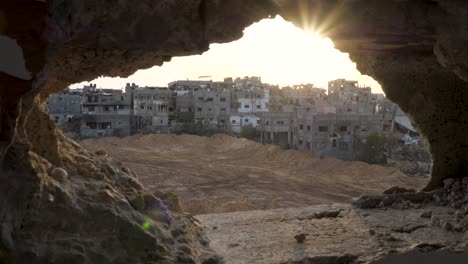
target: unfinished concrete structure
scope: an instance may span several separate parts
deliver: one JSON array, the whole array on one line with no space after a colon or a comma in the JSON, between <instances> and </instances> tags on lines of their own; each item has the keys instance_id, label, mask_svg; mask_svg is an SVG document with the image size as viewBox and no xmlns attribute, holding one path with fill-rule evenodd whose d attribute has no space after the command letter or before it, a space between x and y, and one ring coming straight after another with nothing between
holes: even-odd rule
<instances>
[{"instance_id":1,"label":"unfinished concrete structure","mask_svg":"<svg viewBox=\"0 0 468 264\"><path fill-rule=\"evenodd\" d=\"M293 140L293 130L294 120L293 109L290 111L286 111L264 112L260 114L261 121L258 128L261 134L261 143L271 143L280 145L282 147L290 147Z\"/></svg>"},{"instance_id":2,"label":"unfinished concrete structure","mask_svg":"<svg viewBox=\"0 0 468 264\"><path fill-rule=\"evenodd\" d=\"M381 84L388 97L399 105L410 116L429 143L434 164L426 191L441 187L445 178L461 178L468 174L468 140L466 133L468 126L468 94L467 1L428 1L365 1L292 0L288 1L181 1L138 1L98 2L89 0L77 1L24 1L0 1L1 33L23 51L17 59L28 74L19 77L5 72L0 73L0 147L2 155L0 179L1 208L1 250L7 261L15 263L37 263L49 260L93 262L97 258L104 261L146 263L160 259L169 262L187 258L200 262L218 260L203 241L203 231L188 217L176 212L171 227L155 224L151 230L144 230L137 225L144 219L158 220L142 207L128 201L145 201L149 204L161 201L139 184L137 178L122 170L119 164L84 150L58 132L40 105L48 96L72 84L102 76L128 76L137 70L159 65L173 57L202 53L208 49L210 43L225 43L240 38L245 27L261 19L278 14L302 28L315 25L333 40L336 48L348 53L362 73L372 76ZM101 243L118 227L120 239L111 240L111 244ZM179 251L180 244L171 243L176 236L189 250ZM369 261L382 257L377 254L363 256ZM51 173L59 168L64 168L67 173ZM146 34L150 28L154 34Z\"/></svg>"},{"instance_id":3,"label":"unfinished concrete structure","mask_svg":"<svg viewBox=\"0 0 468 264\"><path fill-rule=\"evenodd\" d=\"M72 122L72 119L81 116L82 94L82 90L76 90L66 89L62 92L57 94L52 95L49 100L45 104L45 110L49 115L51 119L55 122L58 127L61 127L68 123Z\"/></svg>"},{"instance_id":4,"label":"unfinished concrete structure","mask_svg":"<svg viewBox=\"0 0 468 264\"><path fill-rule=\"evenodd\" d=\"M194 103L194 107L193 105L195 122L206 126L212 128L224 130L228 127L229 116L231 112L231 91L223 88L218 89L214 88L201 88L193 91Z\"/></svg>"},{"instance_id":5,"label":"unfinished concrete structure","mask_svg":"<svg viewBox=\"0 0 468 264\"><path fill-rule=\"evenodd\" d=\"M312 113L303 109L300 109L294 113L294 117L292 147L300 149L321 157L326 156L330 156L345 160L354 160L359 158L359 153L360 147L371 133L377 133L382 131L382 115L368 114L357 114L353 115L347 114L332 114Z\"/></svg>"},{"instance_id":6,"label":"unfinished concrete structure","mask_svg":"<svg viewBox=\"0 0 468 264\"><path fill-rule=\"evenodd\" d=\"M343 79L337 79L339 80L330 81L328 84L328 102L333 105L337 106L337 113L374 114L377 103L378 95L374 95L371 91L371 87L365 86L359 86L357 81L350 81Z\"/></svg>"},{"instance_id":7,"label":"unfinished concrete structure","mask_svg":"<svg viewBox=\"0 0 468 264\"><path fill-rule=\"evenodd\" d=\"M132 101L131 94L125 93L121 90L107 89L97 89L95 84L91 84L90 86L83 86L83 100L80 133L82 138L95 137L117 136L121 137L131 135L131 117L132 113L131 104Z\"/></svg>"},{"instance_id":8,"label":"unfinished concrete structure","mask_svg":"<svg viewBox=\"0 0 468 264\"><path fill-rule=\"evenodd\" d=\"M132 122L133 126L132 133L154 133L169 132L169 128L175 112L175 99L173 95L173 91L165 87L139 87L133 88L132 86L128 92L131 91L132 105L133 105Z\"/></svg>"}]
</instances>

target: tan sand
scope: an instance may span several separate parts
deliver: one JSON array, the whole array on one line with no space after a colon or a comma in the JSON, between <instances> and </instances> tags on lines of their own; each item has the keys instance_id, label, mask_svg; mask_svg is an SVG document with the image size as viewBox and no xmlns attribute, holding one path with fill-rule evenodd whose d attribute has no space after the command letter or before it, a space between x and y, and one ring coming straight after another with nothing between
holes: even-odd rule
<instances>
[{"instance_id":1,"label":"tan sand","mask_svg":"<svg viewBox=\"0 0 468 264\"><path fill-rule=\"evenodd\" d=\"M377 194L394 185L418 189L426 183L427 178L406 176L397 169L359 162L343 161L332 158L320 159L304 152L293 150L283 150L276 146L259 144L248 140L220 134L211 137L202 137L191 135L139 135L123 138L109 138L86 140L79 143L91 150L105 149L111 156L120 160L138 175L143 184L149 189L163 191L172 191L178 195L184 209L193 214L200 214L306 206L318 204L338 202L347 202L361 194Z\"/></svg>"}]
</instances>

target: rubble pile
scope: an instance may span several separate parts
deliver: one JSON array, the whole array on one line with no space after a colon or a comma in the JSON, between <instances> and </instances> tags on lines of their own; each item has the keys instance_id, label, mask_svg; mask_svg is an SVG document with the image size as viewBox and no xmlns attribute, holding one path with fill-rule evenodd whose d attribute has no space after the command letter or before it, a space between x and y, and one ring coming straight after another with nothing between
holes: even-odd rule
<instances>
[{"instance_id":1,"label":"rubble pile","mask_svg":"<svg viewBox=\"0 0 468 264\"><path fill-rule=\"evenodd\" d=\"M402 188L390 188L396 191L386 191L381 195L363 195L352 203L356 208L367 209L378 208L385 209L389 208L401 210L412 209L421 209L428 205L443 207L450 209L450 217L438 215L429 210L421 213L421 218L430 218L430 226L439 227L451 231L464 232L468 231L468 177L462 178L449 178L444 181L444 187L430 192L417 192Z\"/></svg>"}]
</instances>

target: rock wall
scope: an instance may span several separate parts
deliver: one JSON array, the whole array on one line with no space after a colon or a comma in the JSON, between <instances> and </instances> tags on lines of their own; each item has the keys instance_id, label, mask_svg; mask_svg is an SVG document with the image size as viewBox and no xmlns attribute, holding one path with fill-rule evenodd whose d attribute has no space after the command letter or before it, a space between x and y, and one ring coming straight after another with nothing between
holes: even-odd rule
<instances>
[{"instance_id":1,"label":"rock wall","mask_svg":"<svg viewBox=\"0 0 468 264\"><path fill-rule=\"evenodd\" d=\"M430 144L434 162L431 181L426 189L439 187L445 177L466 177L468 170L468 138L464 132L468 128L467 89L464 81L468 80L467 53L468 2L462 0L456 1L443 0L385 1L359 0L194 0L131 1L125 0L19 0L0 2L0 44L14 43L21 52L2 50L10 58L0 67L0 223L0 262L9 259L16 263L43 263L48 258L60 263L70 259L92 264L98 260L104 263L173 261L177 258L196 261L216 261L196 223L180 213L174 212L169 223L151 210L152 204L165 205L160 199L144 190L133 175L113 160L85 151L59 133L43 112L39 102L72 83L93 79L101 75L126 77L138 70L161 64L174 56L203 53L214 42L227 42L240 38L244 28L254 22L271 15L280 14L300 27L308 28L314 26L333 39L340 50L348 52L361 71L372 76L381 83L389 98L398 103L414 120ZM4 70L14 64L23 65L22 74L6 74Z\"/></svg>"}]
</instances>

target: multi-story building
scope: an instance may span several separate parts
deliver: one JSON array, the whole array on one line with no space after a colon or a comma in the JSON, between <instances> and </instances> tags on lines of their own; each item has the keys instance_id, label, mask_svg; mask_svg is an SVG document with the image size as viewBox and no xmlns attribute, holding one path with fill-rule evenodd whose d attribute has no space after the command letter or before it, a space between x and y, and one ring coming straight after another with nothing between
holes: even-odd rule
<instances>
[{"instance_id":1,"label":"multi-story building","mask_svg":"<svg viewBox=\"0 0 468 264\"><path fill-rule=\"evenodd\" d=\"M231 112L231 91L227 89L206 88L204 89L199 89L193 92L194 102L194 116L195 122L207 125L213 128L224 129L228 127L229 116Z\"/></svg>"},{"instance_id":2,"label":"multi-story building","mask_svg":"<svg viewBox=\"0 0 468 264\"><path fill-rule=\"evenodd\" d=\"M175 114L175 98L173 95L174 92L165 87L132 87L127 84L126 93L130 93L133 101L133 125L136 133L151 133L164 132L168 131Z\"/></svg>"},{"instance_id":3,"label":"multi-story building","mask_svg":"<svg viewBox=\"0 0 468 264\"><path fill-rule=\"evenodd\" d=\"M83 90L82 115L80 131L80 135L85 138L92 137L117 136L127 136L131 134L131 96L121 90L107 89L97 89L95 85L91 84L90 86L85 86Z\"/></svg>"},{"instance_id":4,"label":"multi-story building","mask_svg":"<svg viewBox=\"0 0 468 264\"><path fill-rule=\"evenodd\" d=\"M188 91L190 92L179 95L175 96L175 123L178 124L193 124L195 119L194 108L194 96L193 91Z\"/></svg>"},{"instance_id":5,"label":"multi-story building","mask_svg":"<svg viewBox=\"0 0 468 264\"><path fill-rule=\"evenodd\" d=\"M172 82L168 83L168 88L174 92L175 92L177 96L181 95L186 94L190 91L194 91L200 89L208 88L212 88L213 87L213 83L214 82L210 81L180 80Z\"/></svg>"},{"instance_id":6,"label":"multi-story building","mask_svg":"<svg viewBox=\"0 0 468 264\"><path fill-rule=\"evenodd\" d=\"M298 149L310 152L316 156L331 156L347 160L358 158L360 144L364 144L367 137L372 133L382 131L382 115L370 114L336 114L330 113L326 114L320 113L313 113L300 109L294 113L294 121L292 133L293 135L292 146Z\"/></svg>"},{"instance_id":7,"label":"multi-story building","mask_svg":"<svg viewBox=\"0 0 468 264\"><path fill-rule=\"evenodd\" d=\"M337 113L371 114L375 113L378 99L378 95L372 94L371 87L365 86L359 86L357 81L350 81L343 79L337 79L328 83L328 103L337 107Z\"/></svg>"},{"instance_id":8,"label":"multi-story building","mask_svg":"<svg viewBox=\"0 0 468 264\"><path fill-rule=\"evenodd\" d=\"M49 100L45 105L45 110L49 115L51 119L55 122L58 127L64 127L67 123L71 123L75 118L79 118L81 114L81 106L82 90L76 89L66 89L60 93L52 95Z\"/></svg>"}]
</instances>

